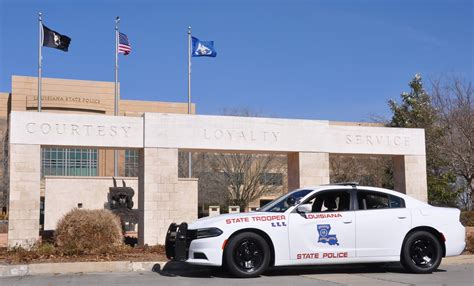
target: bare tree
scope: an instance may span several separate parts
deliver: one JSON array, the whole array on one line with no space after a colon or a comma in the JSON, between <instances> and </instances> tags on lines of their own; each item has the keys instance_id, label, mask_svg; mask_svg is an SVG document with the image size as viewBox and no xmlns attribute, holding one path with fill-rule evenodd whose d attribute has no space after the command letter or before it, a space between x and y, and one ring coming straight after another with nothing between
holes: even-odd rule
<instances>
[{"instance_id":1,"label":"bare tree","mask_svg":"<svg viewBox=\"0 0 474 286\"><path fill-rule=\"evenodd\" d=\"M237 153L229 154L219 153L213 155L213 169L216 173L220 173L221 184L229 189L228 198L230 204L239 205L243 210L247 208L250 203L266 195L273 194L281 190L283 182L283 174L286 173L284 169L286 166L286 157L281 155L267 154L257 154Z\"/></svg>"},{"instance_id":2,"label":"bare tree","mask_svg":"<svg viewBox=\"0 0 474 286\"><path fill-rule=\"evenodd\" d=\"M377 186L380 187L393 188L393 180L391 172L392 162L391 157L377 156L349 155L339 155L335 154L330 156L330 175L331 183L346 182L352 181L357 182L363 185Z\"/></svg>"},{"instance_id":3,"label":"bare tree","mask_svg":"<svg viewBox=\"0 0 474 286\"><path fill-rule=\"evenodd\" d=\"M471 208L474 188L474 115L473 90L471 82L466 82L456 78L451 78L448 82L439 80L433 81L433 87L432 98L438 114L438 123L442 130L442 135L436 147L437 150L444 160L449 171L465 180L467 189L465 195L469 199L463 198L470 204L464 207Z\"/></svg>"}]
</instances>

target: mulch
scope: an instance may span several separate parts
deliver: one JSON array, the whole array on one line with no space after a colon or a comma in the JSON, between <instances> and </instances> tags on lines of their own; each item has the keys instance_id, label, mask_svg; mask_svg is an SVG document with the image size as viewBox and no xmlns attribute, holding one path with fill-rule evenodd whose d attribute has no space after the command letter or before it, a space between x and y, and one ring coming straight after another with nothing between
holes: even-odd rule
<instances>
[{"instance_id":1,"label":"mulch","mask_svg":"<svg viewBox=\"0 0 474 286\"><path fill-rule=\"evenodd\" d=\"M67 255L55 248L50 249L47 251L35 249L29 251L22 249L12 250L8 251L7 248L0 248L0 264L15 264L38 263L50 263L73 262L95 262L118 261L167 261L167 259L162 246L152 247L124 247L114 253L96 254L79 254Z\"/></svg>"}]
</instances>

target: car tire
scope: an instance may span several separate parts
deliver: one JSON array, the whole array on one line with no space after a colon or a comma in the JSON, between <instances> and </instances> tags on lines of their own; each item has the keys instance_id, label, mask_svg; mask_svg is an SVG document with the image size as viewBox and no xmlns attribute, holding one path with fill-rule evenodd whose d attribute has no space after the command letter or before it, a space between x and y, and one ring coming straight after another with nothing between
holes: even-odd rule
<instances>
[{"instance_id":1,"label":"car tire","mask_svg":"<svg viewBox=\"0 0 474 286\"><path fill-rule=\"evenodd\" d=\"M407 236L403 245L401 255L401 264L407 271L420 274L429 274L436 270L440 265L442 258L442 247L438 238L430 232L422 231L415 231Z\"/></svg>"},{"instance_id":2,"label":"car tire","mask_svg":"<svg viewBox=\"0 0 474 286\"><path fill-rule=\"evenodd\" d=\"M236 235L230 239L225 248L224 255L224 263L228 271L236 277L245 278L257 277L267 270L270 262L270 258L271 254L269 246L265 239L261 236L252 232L244 232Z\"/></svg>"}]
</instances>

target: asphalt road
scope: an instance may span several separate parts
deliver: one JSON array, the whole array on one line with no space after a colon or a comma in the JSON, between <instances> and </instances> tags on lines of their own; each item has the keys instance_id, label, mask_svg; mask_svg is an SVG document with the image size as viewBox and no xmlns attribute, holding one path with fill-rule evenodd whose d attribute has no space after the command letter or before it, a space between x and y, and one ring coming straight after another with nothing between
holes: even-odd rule
<instances>
[{"instance_id":1,"label":"asphalt road","mask_svg":"<svg viewBox=\"0 0 474 286\"><path fill-rule=\"evenodd\" d=\"M223 285L227 286L236 285L242 286L249 285L290 285L301 286L310 285L314 286L323 285L386 285L390 286L403 285L474 285L474 264L456 265L442 265L437 272L427 275L419 275L406 273L399 265L371 266L305 267L277 268L271 269L261 277L249 279L238 279L230 277L226 272L212 268L198 268L190 269L181 265L172 265L164 269L153 272L99 273L56 275L46 275L0 278L0 285L4 286L11 285L33 285L37 286L76 285L113 285L139 286L144 285L181 285L204 286Z\"/></svg>"}]
</instances>

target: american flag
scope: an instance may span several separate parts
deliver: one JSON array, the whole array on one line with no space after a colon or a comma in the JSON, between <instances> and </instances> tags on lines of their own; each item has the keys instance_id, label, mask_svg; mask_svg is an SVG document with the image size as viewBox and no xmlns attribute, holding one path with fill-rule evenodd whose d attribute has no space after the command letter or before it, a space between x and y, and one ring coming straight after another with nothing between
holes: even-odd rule
<instances>
[{"instance_id":1,"label":"american flag","mask_svg":"<svg viewBox=\"0 0 474 286\"><path fill-rule=\"evenodd\" d=\"M127 55L132 51L131 46L128 40L128 38L126 34L122 33L119 32L119 38L118 53L121 54Z\"/></svg>"}]
</instances>

